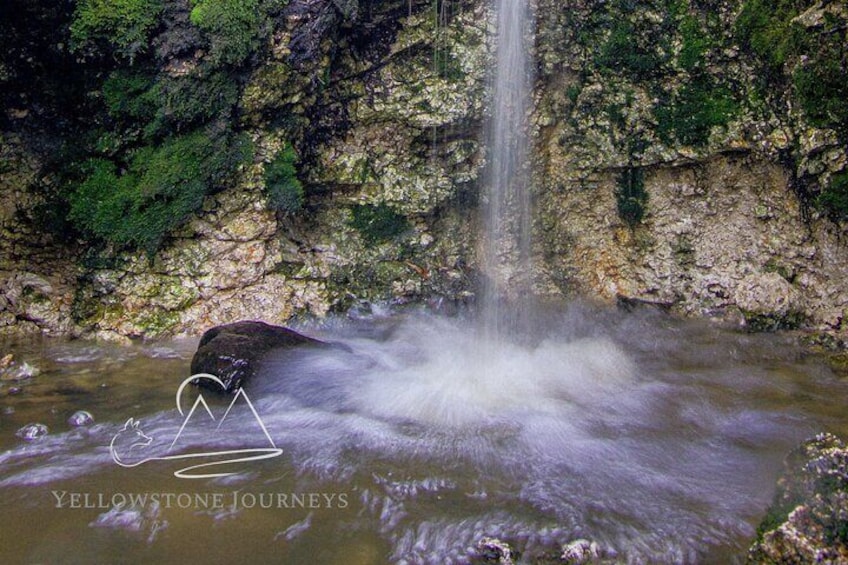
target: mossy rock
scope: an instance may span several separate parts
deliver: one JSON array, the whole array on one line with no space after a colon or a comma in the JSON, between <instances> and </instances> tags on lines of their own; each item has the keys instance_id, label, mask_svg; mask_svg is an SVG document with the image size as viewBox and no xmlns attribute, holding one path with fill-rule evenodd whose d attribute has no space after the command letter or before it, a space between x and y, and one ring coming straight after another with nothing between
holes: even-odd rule
<instances>
[{"instance_id":1,"label":"mossy rock","mask_svg":"<svg viewBox=\"0 0 848 565\"><path fill-rule=\"evenodd\" d=\"M805 320L805 316L801 313L792 311L785 314L771 313L769 314L743 311L747 330L753 333L768 332L773 332L781 330L790 330L800 328Z\"/></svg>"},{"instance_id":2,"label":"mossy rock","mask_svg":"<svg viewBox=\"0 0 848 565\"><path fill-rule=\"evenodd\" d=\"M821 434L801 445L787 456L784 465L784 473L778 481L775 497L757 531L757 540L749 551L747 564L848 563L848 450L842 440L830 434Z\"/></svg>"}]
</instances>

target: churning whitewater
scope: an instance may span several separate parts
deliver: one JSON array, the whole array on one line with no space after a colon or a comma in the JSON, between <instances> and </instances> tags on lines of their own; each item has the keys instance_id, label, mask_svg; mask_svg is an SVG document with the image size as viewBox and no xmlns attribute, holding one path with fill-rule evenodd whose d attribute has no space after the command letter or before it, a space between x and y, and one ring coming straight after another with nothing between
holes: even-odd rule
<instances>
[{"instance_id":1,"label":"churning whitewater","mask_svg":"<svg viewBox=\"0 0 848 565\"><path fill-rule=\"evenodd\" d=\"M207 484L204 489L297 492L303 489L346 494L357 530L380 539L393 563L466 563L481 537L507 538L532 555L581 537L593 540L608 554L629 562L699 562L706 554L738 552L753 533L753 522L767 504L780 458L793 444L842 413L831 382L797 360L791 347L775 348L774 337L742 336L650 315L620 315L573 307L541 324L533 346L500 342L486 358L477 357L475 321L413 313L342 322L312 332L338 345L330 350L295 349L273 353L248 387L256 409L283 456ZM103 474L118 492L136 492L138 476L154 477L157 490L183 488L164 462L149 464L141 475L114 465L108 455L109 440L120 426L99 423L87 431L52 435L0 455L6 476L1 485L9 497L17 487L71 490L73 482ZM245 448L244 439L258 432L248 413L217 434L186 428L181 449L210 451ZM161 412L134 415L154 442L149 449L165 451L181 419L164 401ZM337 535L352 523L324 513L296 526L301 536ZM127 516L111 510L98 519L120 529ZM162 521L169 511L161 509L145 509L139 520ZM217 520L249 520L224 509L210 512ZM808 404L798 402L794 393L802 381Z\"/></svg>"}]
</instances>

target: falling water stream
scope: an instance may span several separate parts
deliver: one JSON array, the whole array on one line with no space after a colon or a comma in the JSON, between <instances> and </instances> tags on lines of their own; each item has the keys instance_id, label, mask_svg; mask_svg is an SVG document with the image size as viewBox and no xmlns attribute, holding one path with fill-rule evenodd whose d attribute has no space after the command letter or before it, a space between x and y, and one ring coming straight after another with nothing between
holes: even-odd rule
<instances>
[{"instance_id":1,"label":"falling water stream","mask_svg":"<svg viewBox=\"0 0 848 565\"><path fill-rule=\"evenodd\" d=\"M330 349L291 349L272 352L246 388L254 408L226 415L229 399L207 398L208 404L188 425L175 406L175 393L186 375L195 342L162 342L125 347L49 340L2 344L3 349L42 368L41 374L19 382L0 381L0 549L4 562L89 563L276 562L314 564L469 564L482 537L508 540L528 564L578 538L595 541L610 561L634 563L730 563L740 560L769 501L782 458L797 442L821 430L848 435L847 384L818 359L803 354L788 335L746 335L703 322L680 321L650 310L628 314L578 303L549 305L531 317L518 298L529 294L530 232L526 122L529 109L531 15L523 0L499 0L488 191L482 259L487 273L480 314L447 318L416 309L334 318L299 330L336 344ZM228 466L230 477L180 479L174 455L269 447L283 450L279 457ZM31 421L46 424L51 433L28 443L14 432ZM131 437L122 461L139 461L136 467L118 467L109 450L123 434ZM80 408L94 413L96 424L74 429L66 419Z\"/></svg>"},{"instance_id":2,"label":"falling water stream","mask_svg":"<svg viewBox=\"0 0 848 565\"><path fill-rule=\"evenodd\" d=\"M489 132L487 190L482 234L483 250L482 263L485 276L481 304L482 336L489 343L507 336L513 337L527 329L526 311L521 307L522 299L529 294L531 266L531 206L528 173L528 121L532 75L529 56L532 34L532 14L526 0L497 0L496 21L496 53L493 77L491 81L491 123Z\"/></svg>"}]
</instances>

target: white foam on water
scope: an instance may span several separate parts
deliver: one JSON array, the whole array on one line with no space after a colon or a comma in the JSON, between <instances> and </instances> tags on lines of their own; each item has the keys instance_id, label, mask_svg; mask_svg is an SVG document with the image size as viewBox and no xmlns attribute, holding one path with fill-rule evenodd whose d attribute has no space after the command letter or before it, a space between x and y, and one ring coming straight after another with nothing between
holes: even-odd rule
<instances>
[{"instance_id":1,"label":"white foam on water","mask_svg":"<svg viewBox=\"0 0 848 565\"><path fill-rule=\"evenodd\" d=\"M585 339L569 343L545 342L537 347L529 348L510 343L499 343L497 348L490 348L465 328L440 321L428 325L419 321L384 346L397 350L408 349L404 341L417 345L404 359L378 352L375 356L376 365L351 392L352 402L359 412L393 420L406 420L438 426L456 427L482 425L510 419L520 413L559 413L577 409L581 403L599 395L614 394L633 381L634 365L621 350L608 339ZM360 343L358 352L367 353Z\"/></svg>"},{"instance_id":2,"label":"white foam on water","mask_svg":"<svg viewBox=\"0 0 848 565\"><path fill-rule=\"evenodd\" d=\"M633 332L628 322L582 336L573 334L570 325L551 324L534 346L503 342L496 348L479 347L472 322L408 314L372 339L347 328L326 336L342 345L331 349L295 349L272 354L247 390L275 443L285 451L280 461L210 484L208 488L275 488L285 479L350 492L362 528L373 531L389 544L393 563L462 563L481 536L502 537L530 547L587 538L630 562L695 562L714 546L731 546L753 533L752 524L768 503L781 456L797 441L816 430L810 423L813 416L782 393L773 399L763 392L797 389L796 377L776 375L763 365L775 355L743 337L742 353L730 359L715 355L712 367L701 349L734 347L736 336L718 338L671 330ZM107 446L123 420L50 435L0 454L3 487L43 484L66 480L113 466ZM240 448L255 426L251 418L229 420L226 433L211 433L202 426L186 428L180 439L182 450ZM155 454L164 454L181 420L174 409L154 414L126 414L140 419ZM838 395L809 378L803 388L816 403L834 402ZM290 542L307 544L312 530L327 527L318 515ZM161 468L163 478L173 469Z\"/></svg>"}]
</instances>

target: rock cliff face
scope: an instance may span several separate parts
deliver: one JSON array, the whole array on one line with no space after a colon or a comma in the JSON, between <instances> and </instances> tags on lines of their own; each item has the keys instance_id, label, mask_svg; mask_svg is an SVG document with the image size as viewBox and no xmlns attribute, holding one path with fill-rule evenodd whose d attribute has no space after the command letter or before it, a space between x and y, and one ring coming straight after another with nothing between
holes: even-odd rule
<instances>
[{"instance_id":1,"label":"rock cliff face","mask_svg":"<svg viewBox=\"0 0 848 565\"><path fill-rule=\"evenodd\" d=\"M44 154L32 148L25 109L9 106L4 119L0 275L0 326L9 328L133 337L199 332L210 326L252 317L279 324L296 315L321 315L369 300L470 299L476 287L477 208L485 164L486 87L492 54L490 6L480 0L430 2L292 2L283 11L241 86L237 108L239 128L253 139L254 155L219 192L206 197L202 210L169 237L155 256L106 246L94 252L84 238L66 242L49 234L36 210L49 193ZM542 294L635 299L660 303L686 315L732 317L759 329L802 326L841 331L848 299L848 256L839 201L846 164L846 148L839 107L822 117L809 107L802 80L834 35L844 35L845 2L812 2L784 17L805 43L776 64L756 49L759 27L745 24L760 2L651 0L643 3L539 0L537 8L535 110L533 114L536 288ZM305 200L299 211L279 211L268 202L266 171L275 157L288 147L294 147ZM191 55L162 71L178 75L198 64Z\"/></svg>"},{"instance_id":2,"label":"rock cliff face","mask_svg":"<svg viewBox=\"0 0 848 565\"><path fill-rule=\"evenodd\" d=\"M651 166L645 170L645 190L649 198L641 225L631 228L616 214L615 171L595 172L591 181L567 183L541 196L543 229L542 251L545 255L546 281L553 288L610 298L623 297L667 305L688 315L727 317L752 324L754 329L772 329L808 323L818 327L840 329L846 302L846 252L839 228L826 220L804 221L797 198L791 192L785 169L748 154L718 155L695 163Z\"/></svg>"},{"instance_id":3,"label":"rock cliff face","mask_svg":"<svg viewBox=\"0 0 848 565\"><path fill-rule=\"evenodd\" d=\"M846 306L846 255L842 226L828 219L820 207L809 204L846 166L845 142L834 130L817 128L795 107L797 87L786 85L784 92L764 92L767 69L740 44L740 22L753 2L649 2L628 13L621 3L580 2L566 11L541 1L539 14L556 14L542 21L539 33L541 74L535 120L538 144L537 182L539 250L542 286L554 292L579 292L608 299L622 297L667 305L687 315L718 315L746 321L757 330L806 324L821 328L840 329ZM794 20L799 32L813 36L822 31L825 10L844 18L844 5L812 3Z\"/></svg>"}]
</instances>

